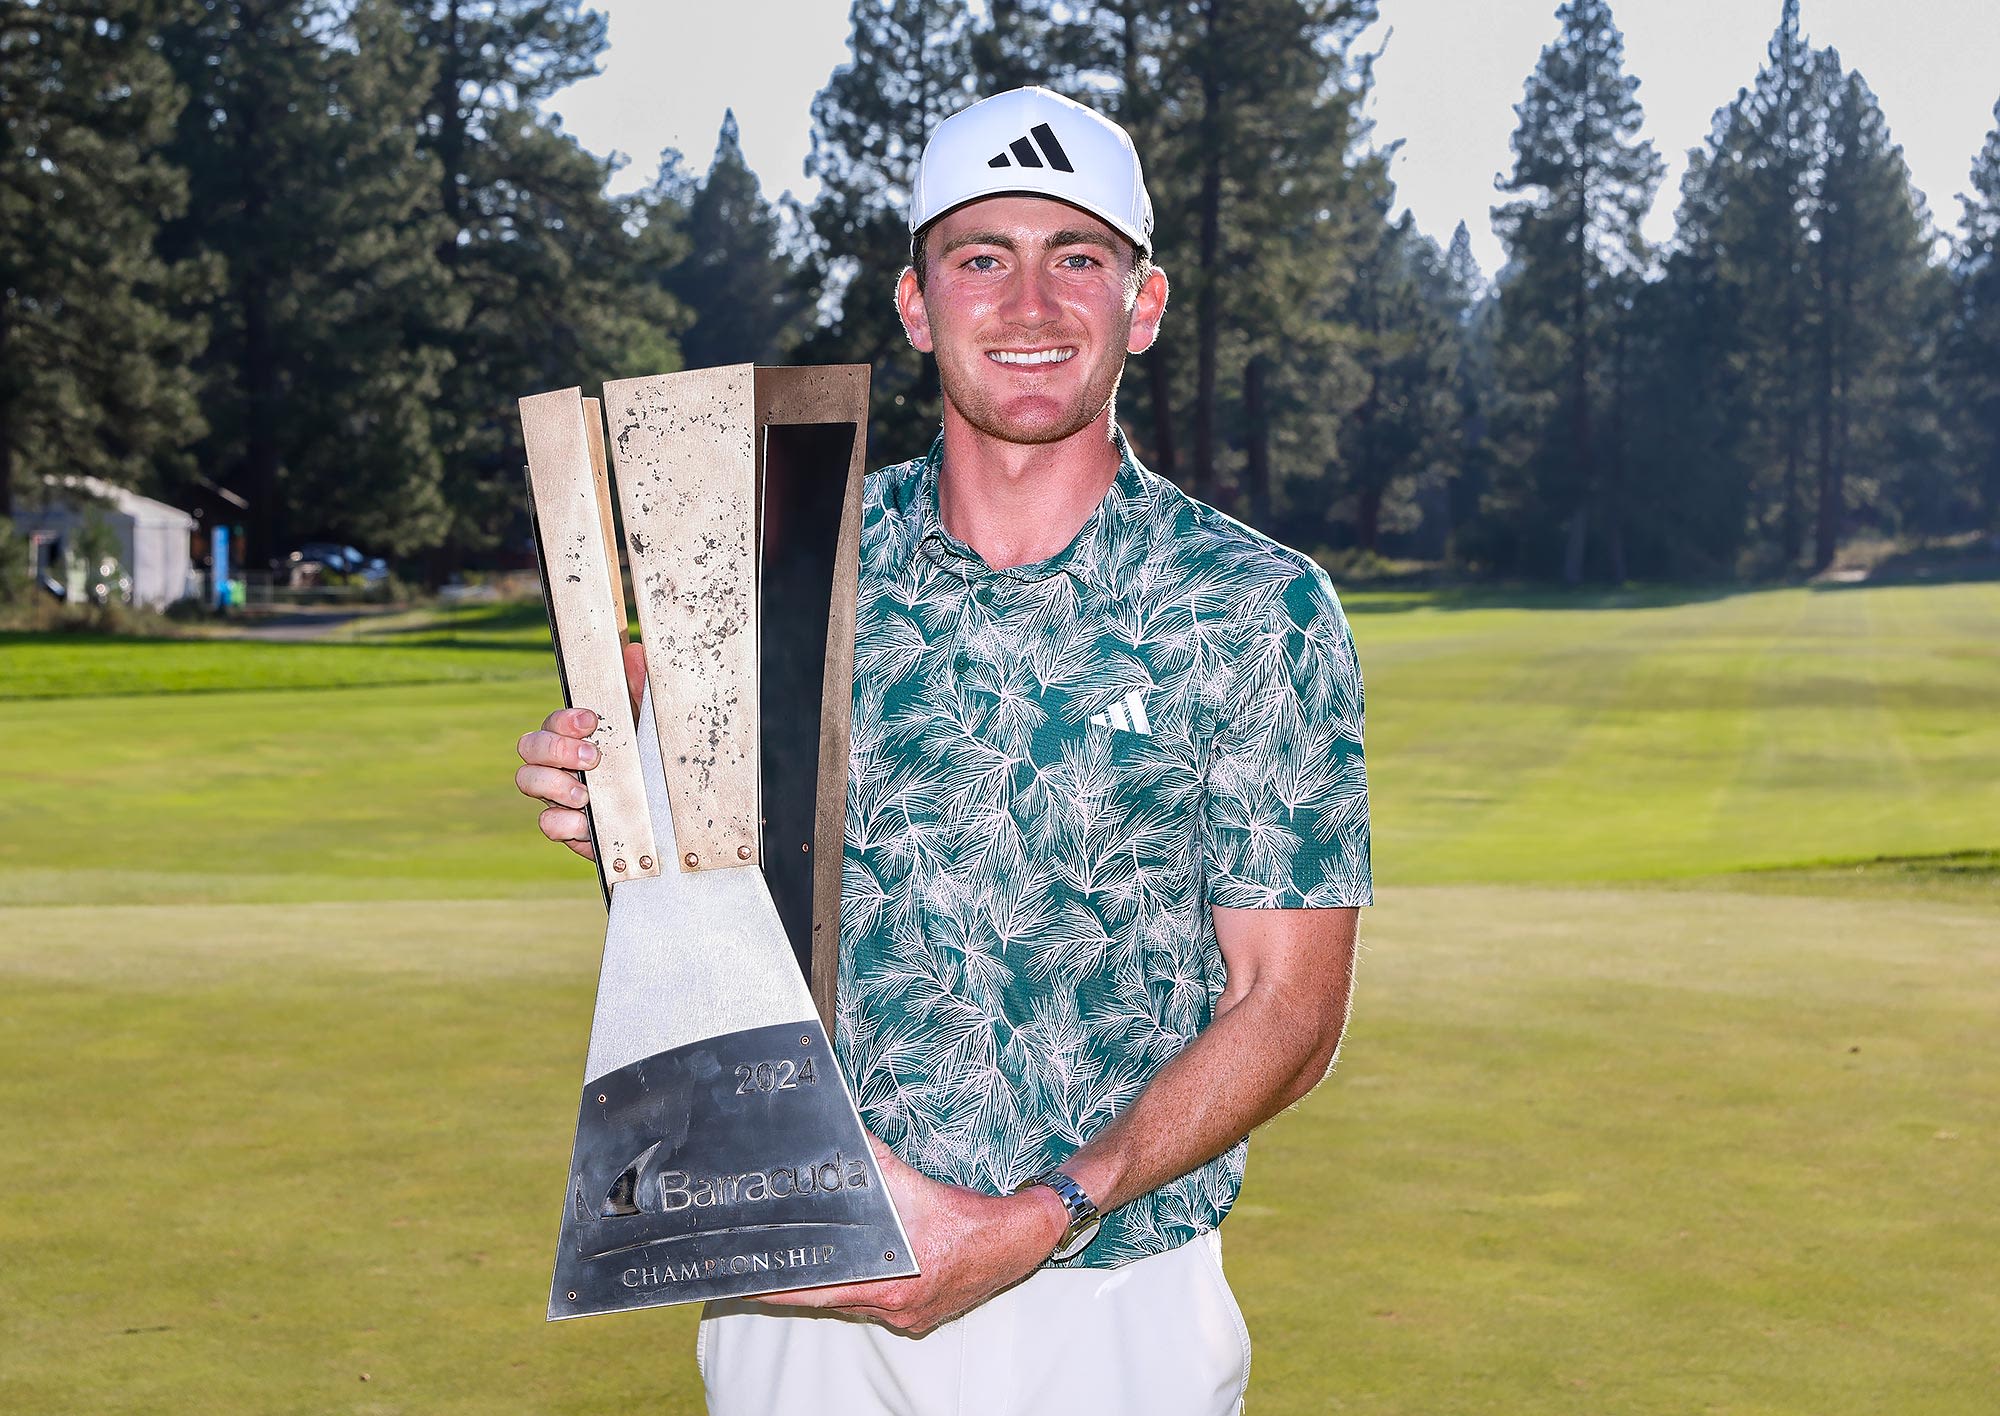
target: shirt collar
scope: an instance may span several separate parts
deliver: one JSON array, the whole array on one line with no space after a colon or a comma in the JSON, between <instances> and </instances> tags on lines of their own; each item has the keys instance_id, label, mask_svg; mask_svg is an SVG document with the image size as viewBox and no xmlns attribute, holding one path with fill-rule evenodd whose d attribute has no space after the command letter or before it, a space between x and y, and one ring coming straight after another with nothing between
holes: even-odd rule
<instances>
[{"instance_id":1,"label":"shirt collar","mask_svg":"<svg viewBox=\"0 0 2000 1416\"><path fill-rule=\"evenodd\" d=\"M922 555L940 565L954 568L970 580L987 576L1029 583L1065 572L1085 587L1109 596L1117 595L1121 568L1128 566L1148 543L1155 501L1154 475L1138 461L1121 429L1114 422L1112 432L1120 463L1113 482L1069 545L1046 560L997 570L987 566L977 553L942 526L938 510L938 481L944 449L941 431L909 484L908 540L905 550L906 560Z\"/></svg>"}]
</instances>

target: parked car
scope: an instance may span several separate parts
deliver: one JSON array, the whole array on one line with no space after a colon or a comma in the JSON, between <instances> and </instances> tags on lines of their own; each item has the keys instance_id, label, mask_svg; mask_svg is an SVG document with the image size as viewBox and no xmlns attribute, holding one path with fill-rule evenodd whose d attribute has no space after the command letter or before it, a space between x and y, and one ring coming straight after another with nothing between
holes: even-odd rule
<instances>
[{"instance_id":1,"label":"parked car","mask_svg":"<svg viewBox=\"0 0 2000 1416\"><path fill-rule=\"evenodd\" d=\"M324 542L306 542L287 557L283 569L287 582L294 587L352 580L368 585L375 585L387 579L390 571L386 561L379 557L367 557L356 547Z\"/></svg>"}]
</instances>

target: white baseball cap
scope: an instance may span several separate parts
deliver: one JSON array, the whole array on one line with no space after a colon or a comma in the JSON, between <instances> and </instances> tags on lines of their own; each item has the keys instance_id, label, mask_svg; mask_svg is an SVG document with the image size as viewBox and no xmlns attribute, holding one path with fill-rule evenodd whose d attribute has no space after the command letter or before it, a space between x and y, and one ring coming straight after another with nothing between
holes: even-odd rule
<instances>
[{"instance_id":1,"label":"white baseball cap","mask_svg":"<svg viewBox=\"0 0 2000 1416\"><path fill-rule=\"evenodd\" d=\"M914 188L910 221L912 236L932 221L973 200L1000 194L1027 194L1054 198L1099 217L1151 256L1154 215L1138 156L1129 135L1119 126L1085 106L1041 87L1023 87L980 101L942 121L933 132L921 156Z\"/></svg>"}]
</instances>

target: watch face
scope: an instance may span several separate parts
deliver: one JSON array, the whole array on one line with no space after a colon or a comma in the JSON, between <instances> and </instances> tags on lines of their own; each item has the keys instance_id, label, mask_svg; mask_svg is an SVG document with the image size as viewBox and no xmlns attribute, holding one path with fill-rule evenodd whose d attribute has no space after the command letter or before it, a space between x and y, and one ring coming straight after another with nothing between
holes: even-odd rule
<instances>
[{"instance_id":1,"label":"watch face","mask_svg":"<svg viewBox=\"0 0 2000 1416\"><path fill-rule=\"evenodd\" d=\"M1051 1257L1057 1261L1067 1261L1081 1254L1097 1236L1101 1222L1100 1218L1094 1217L1064 1235L1064 1240Z\"/></svg>"}]
</instances>

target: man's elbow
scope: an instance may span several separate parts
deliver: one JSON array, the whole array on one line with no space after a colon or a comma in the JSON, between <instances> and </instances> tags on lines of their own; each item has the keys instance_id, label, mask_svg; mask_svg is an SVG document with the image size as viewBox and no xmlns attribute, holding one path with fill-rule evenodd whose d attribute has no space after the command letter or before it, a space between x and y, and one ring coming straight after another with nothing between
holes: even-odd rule
<instances>
[{"instance_id":1,"label":"man's elbow","mask_svg":"<svg viewBox=\"0 0 2000 1416\"><path fill-rule=\"evenodd\" d=\"M1302 1100L1331 1075L1336 1065L1347 1019L1344 1001L1338 1013L1309 1034L1307 1050L1286 1088L1281 1108L1289 1108Z\"/></svg>"}]
</instances>

